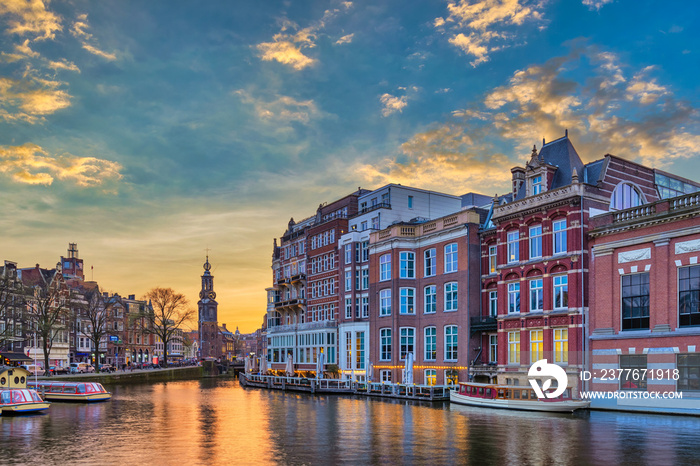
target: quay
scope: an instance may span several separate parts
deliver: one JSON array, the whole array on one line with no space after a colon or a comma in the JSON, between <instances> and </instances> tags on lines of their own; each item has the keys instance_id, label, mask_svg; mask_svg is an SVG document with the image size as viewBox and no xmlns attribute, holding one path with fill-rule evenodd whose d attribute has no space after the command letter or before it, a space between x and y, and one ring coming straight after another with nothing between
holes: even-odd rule
<instances>
[{"instance_id":1,"label":"quay","mask_svg":"<svg viewBox=\"0 0 700 466\"><path fill-rule=\"evenodd\" d=\"M249 387L313 393L334 394L346 394L420 401L442 402L449 401L450 386L443 386L412 385L365 382L355 382L347 380L331 379L318 379L297 377L275 376L239 373L239 383L244 387Z\"/></svg>"}]
</instances>

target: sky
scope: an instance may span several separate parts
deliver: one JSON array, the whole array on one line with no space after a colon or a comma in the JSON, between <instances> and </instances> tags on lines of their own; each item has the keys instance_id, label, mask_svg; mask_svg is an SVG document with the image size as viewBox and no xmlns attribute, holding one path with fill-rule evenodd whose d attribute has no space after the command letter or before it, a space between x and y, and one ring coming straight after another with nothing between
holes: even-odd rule
<instances>
[{"instance_id":1,"label":"sky","mask_svg":"<svg viewBox=\"0 0 700 466\"><path fill-rule=\"evenodd\" d=\"M123 0L87 1L0 0L0 259L18 262L19 267L53 267L71 242L76 242L89 279L94 279L104 291L141 295L155 286L169 287L187 295L195 309L208 248L219 308L219 321L246 333L261 327L266 309L266 288L272 284L271 259L273 238L282 236L291 216L299 220L314 214L318 204L338 199L360 187L370 190L392 182L454 194L475 191L490 195L508 192L511 167L525 164L534 145L563 136L565 129L585 163L610 153L700 181L700 7L694 3L634 0L306 1L247 1Z\"/></svg>"}]
</instances>

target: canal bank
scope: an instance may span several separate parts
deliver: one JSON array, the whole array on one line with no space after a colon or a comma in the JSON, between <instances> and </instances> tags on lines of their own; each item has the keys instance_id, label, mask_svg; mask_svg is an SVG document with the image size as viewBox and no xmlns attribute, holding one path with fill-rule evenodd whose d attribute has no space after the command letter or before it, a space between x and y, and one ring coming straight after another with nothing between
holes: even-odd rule
<instances>
[{"instance_id":1,"label":"canal bank","mask_svg":"<svg viewBox=\"0 0 700 466\"><path fill-rule=\"evenodd\" d=\"M54 376L49 378L39 377L39 379L55 380L76 381L84 380L98 382L104 385L150 383L169 381L198 379L206 377L211 377L226 376L226 374L221 374L217 371L213 371L202 366L191 366L187 367L183 367L163 369L143 369L131 371L119 371L111 373L100 373L78 374Z\"/></svg>"}]
</instances>

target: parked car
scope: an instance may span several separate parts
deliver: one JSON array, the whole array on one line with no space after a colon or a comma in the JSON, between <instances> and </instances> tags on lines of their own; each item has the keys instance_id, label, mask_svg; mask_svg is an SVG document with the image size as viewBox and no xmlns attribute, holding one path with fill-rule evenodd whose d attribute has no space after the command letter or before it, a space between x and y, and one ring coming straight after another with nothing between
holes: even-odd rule
<instances>
[{"instance_id":1,"label":"parked car","mask_svg":"<svg viewBox=\"0 0 700 466\"><path fill-rule=\"evenodd\" d=\"M32 373L32 375L42 376L45 374L45 370L41 366L31 364L33 365L22 365L21 367L27 370Z\"/></svg>"},{"instance_id":2,"label":"parked car","mask_svg":"<svg viewBox=\"0 0 700 466\"><path fill-rule=\"evenodd\" d=\"M68 369L63 367L57 366L50 366L49 371L50 374L53 375L68 374Z\"/></svg>"},{"instance_id":3,"label":"parked car","mask_svg":"<svg viewBox=\"0 0 700 466\"><path fill-rule=\"evenodd\" d=\"M70 373L74 374L77 373L85 373L89 372L88 370L88 366L92 367L89 364L80 362L82 363L70 363ZM94 368L93 368L93 372L94 372Z\"/></svg>"}]
</instances>

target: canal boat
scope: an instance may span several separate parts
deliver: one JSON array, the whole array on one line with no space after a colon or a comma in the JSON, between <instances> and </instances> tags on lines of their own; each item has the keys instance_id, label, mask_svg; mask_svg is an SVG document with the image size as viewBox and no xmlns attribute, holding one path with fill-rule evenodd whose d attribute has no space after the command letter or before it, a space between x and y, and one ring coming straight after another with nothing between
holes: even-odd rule
<instances>
[{"instance_id":1,"label":"canal boat","mask_svg":"<svg viewBox=\"0 0 700 466\"><path fill-rule=\"evenodd\" d=\"M50 403L42 399L35 390L27 387L27 379L32 374L28 370L18 367L0 367L0 409L3 414L19 414L34 413L44 411L49 408Z\"/></svg>"},{"instance_id":2,"label":"canal boat","mask_svg":"<svg viewBox=\"0 0 700 466\"><path fill-rule=\"evenodd\" d=\"M539 399L533 389L521 386L500 385L476 383L468 383L460 382L458 388L450 393L450 402L470 406L532 411L557 412L572 412L578 409L586 408L590 405L590 401L571 399L569 389L562 396L551 399Z\"/></svg>"},{"instance_id":3,"label":"canal boat","mask_svg":"<svg viewBox=\"0 0 700 466\"><path fill-rule=\"evenodd\" d=\"M43 395L45 399L55 401L97 402L110 400L112 396L110 392L107 392L101 384L96 382L78 382L56 381L40 381L36 382L29 382L28 386L35 389Z\"/></svg>"}]
</instances>

